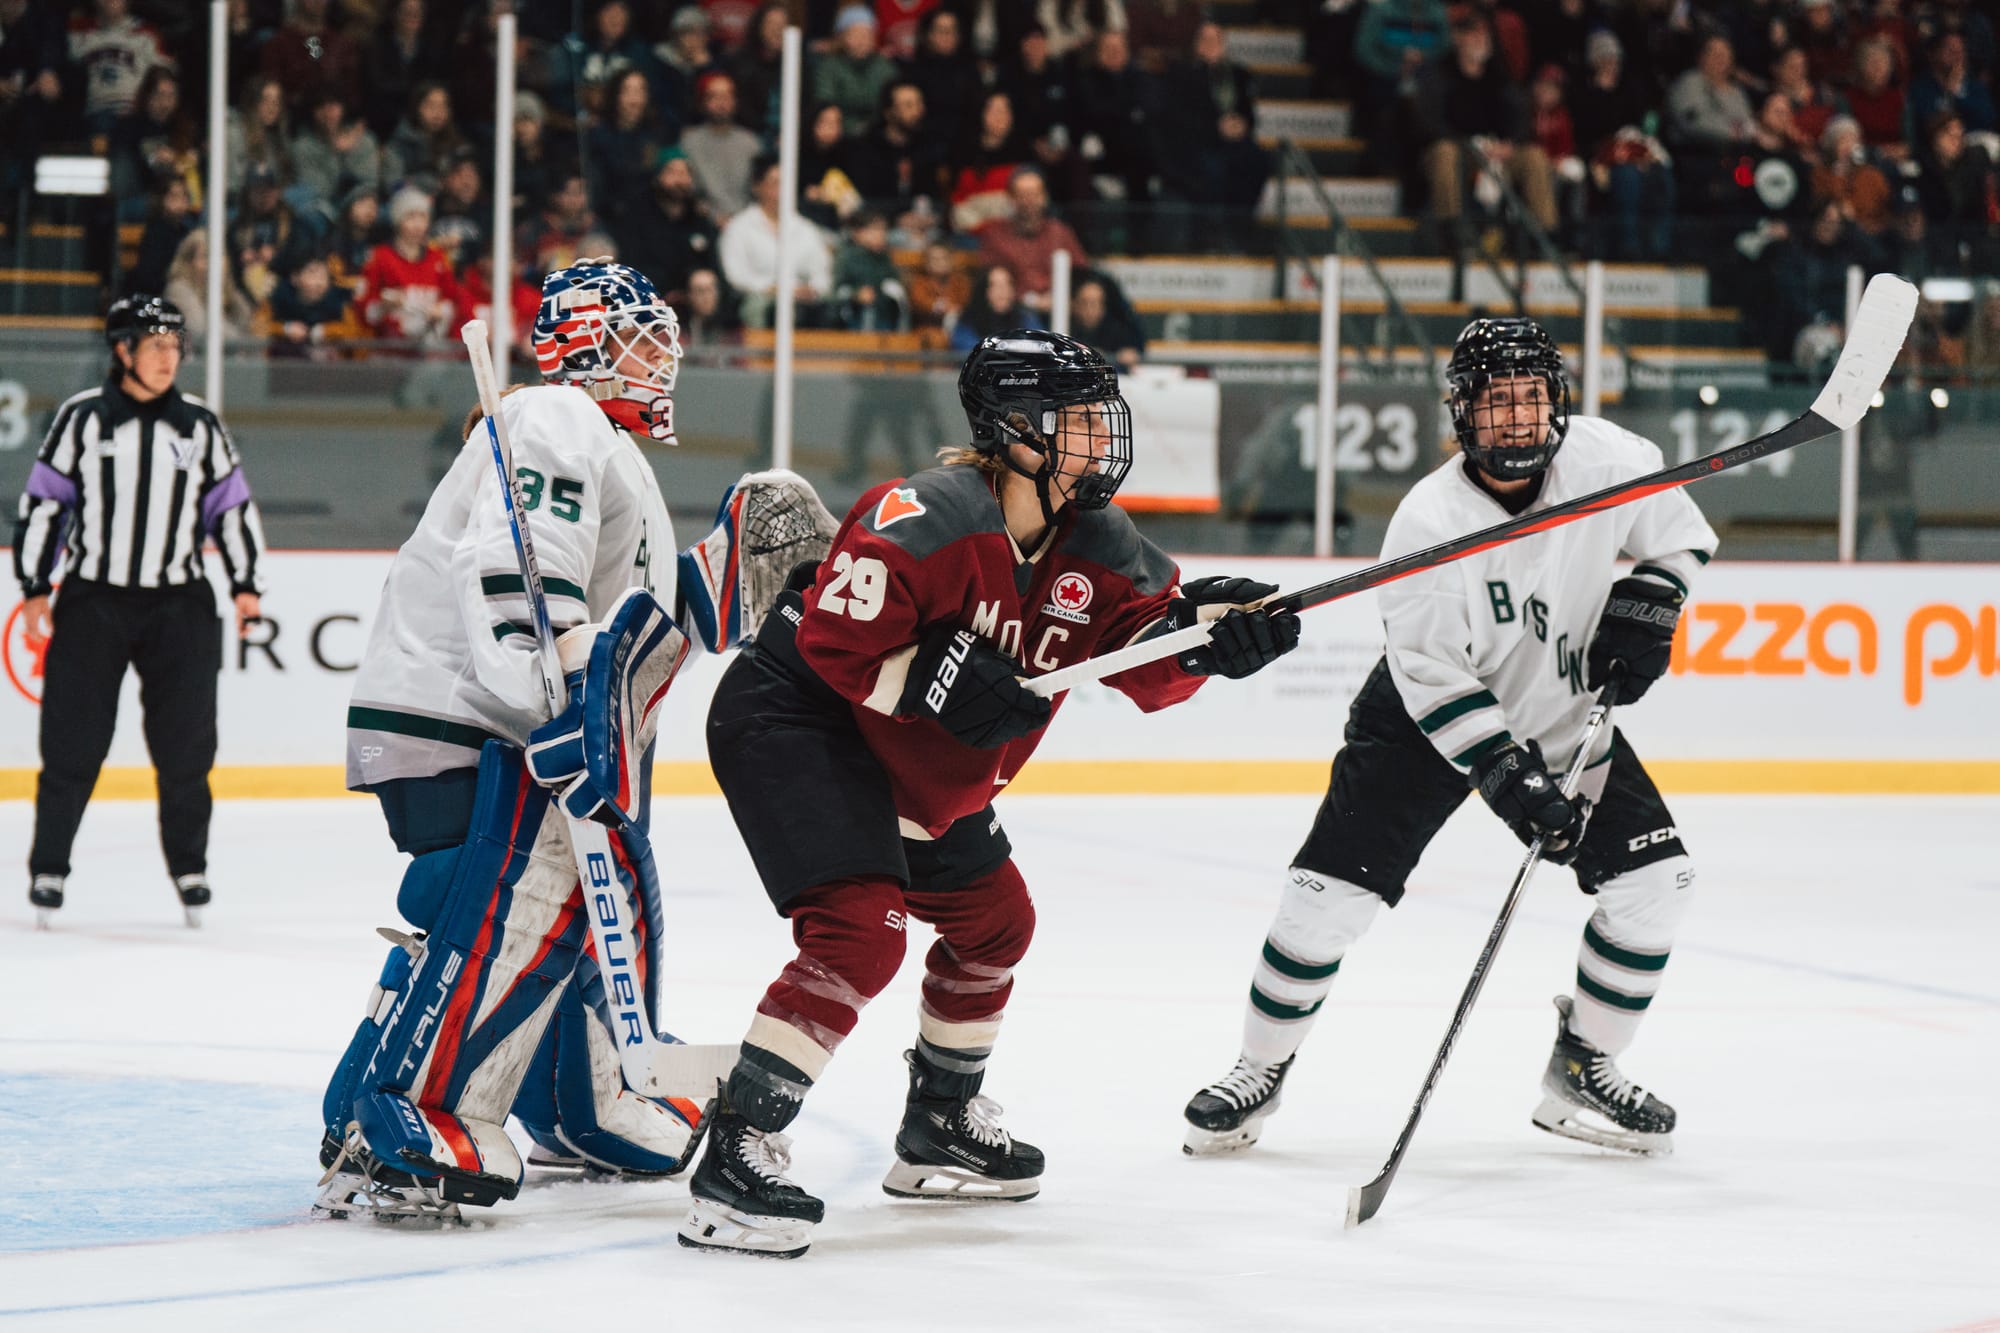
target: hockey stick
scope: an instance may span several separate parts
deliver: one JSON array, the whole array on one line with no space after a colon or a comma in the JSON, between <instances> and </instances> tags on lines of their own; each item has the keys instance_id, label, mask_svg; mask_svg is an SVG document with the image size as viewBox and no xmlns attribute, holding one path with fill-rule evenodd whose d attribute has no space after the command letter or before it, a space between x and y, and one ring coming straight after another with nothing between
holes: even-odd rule
<instances>
[{"instance_id":1,"label":"hockey stick","mask_svg":"<svg viewBox=\"0 0 2000 1333\"><path fill-rule=\"evenodd\" d=\"M1507 932L1518 903L1542 858L1544 838L1538 836L1530 845L1463 992L1452 1019L1402 1131L1380 1173L1365 1185L1349 1189L1345 1226L1351 1229L1373 1217L1381 1206L1412 1139L1425 1108L1486 979L1493 960ZM1622 679L1622 671L1615 671L1588 715L1581 741L1559 787L1566 799L1574 796L1597 735L1608 722Z\"/></svg>"},{"instance_id":2,"label":"hockey stick","mask_svg":"<svg viewBox=\"0 0 2000 1333\"><path fill-rule=\"evenodd\" d=\"M1835 369L1809 410L1783 427L1745 443L1648 474L1545 509L1528 512L1488 528L1291 593L1264 600L1262 608L1295 612L1318 606L1657 494L1847 430L1862 418L1885 379L1903 343L1916 308L1917 288L1900 278L1881 273L1869 281ZM1213 622L1203 622L1153 637L1073 665L1027 679L1027 688L1044 697L1208 643Z\"/></svg>"},{"instance_id":3,"label":"hockey stick","mask_svg":"<svg viewBox=\"0 0 2000 1333\"><path fill-rule=\"evenodd\" d=\"M704 1101L733 1066L738 1051L734 1045L695 1046L660 1037L648 1017L636 965L636 939L622 888L617 884L607 828L593 820L566 819L579 880L587 896L587 916L620 1051L621 1068L628 1087L643 1095ZM472 319L460 331L470 359L537 643L537 663L550 718L561 712L563 674L539 566L526 517L527 505L516 474L484 321Z\"/></svg>"}]
</instances>

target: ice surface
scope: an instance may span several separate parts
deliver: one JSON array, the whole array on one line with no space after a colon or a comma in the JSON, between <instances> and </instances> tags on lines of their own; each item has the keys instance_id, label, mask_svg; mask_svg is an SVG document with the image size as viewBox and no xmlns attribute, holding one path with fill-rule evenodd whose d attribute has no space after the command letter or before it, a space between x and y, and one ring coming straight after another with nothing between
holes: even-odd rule
<instances>
[{"instance_id":1,"label":"ice surface","mask_svg":"<svg viewBox=\"0 0 2000 1333\"><path fill-rule=\"evenodd\" d=\"M2000 878L1995 800L1682 798L1674 803L1702 876L1663 994L1623 1067L1680 1109L1675 1157L1633 1161L1544 1136L1527 1121L1588 906L1559 869L1540 874L1381 1215L1344 1233L1345 1188L1373 1176L1396 1135L1518 858L1518 847L1477 807L1454 819L1417 872L1409 899L1352 952L1261 1145L1238 1158L1194 1161L1179 1153L1181 1105L1234 1060L1246 983L1286 862L1310 821L1310 799L1021 798L1000 805L1041 913L987 1088L1052 1162L1042 1198L1021 1205L910 1205L883 1196L926 933L918 928L900 979L866 1014L798 1122L795 1176L830 1203L810 1256L794 1265L691 1253L674 1245L685 1185L531 1181L520 1199L446 1233L310 1220L320 1093L381 961L399 867L372 802L224 802L215 816L214 904L201 931L187 931L159 860L150 805L99 803L89 812L60 925L35 934L22 880L0 896L0 1326L42 1329L772 1329L1621 1329L2000 1330L2000 1214L1994 1133L2000 1096ZM734 1040L789 950L718 800L661 801L655 817L670 890L670 1027L692 1040ZM0 804L0 865L24 860L31 810Z\"/></svg>"}]
</instances>

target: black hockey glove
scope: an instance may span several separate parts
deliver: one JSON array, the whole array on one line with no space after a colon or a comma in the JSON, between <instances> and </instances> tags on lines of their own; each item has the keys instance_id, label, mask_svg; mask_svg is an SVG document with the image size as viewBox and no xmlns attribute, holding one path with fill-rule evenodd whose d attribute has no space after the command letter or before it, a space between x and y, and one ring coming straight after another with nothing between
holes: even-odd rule
<instances>
[{"instance_id":1,"label":"black hockey glove","mask_svg":"<svg viewBox=\"0 0 2000 1333\"><path fill-rule=\"evenodd\" d=\"M1211 642L1181 653L1177 660L1183 671L1193 676L1220 675L1237 680L1248 676L1297 647L1301 630L1297 613L1231 610L1213 622ZM1182 585L1180 597L1171 601L1165 627L1169 631L1189 627L1200 619L1200 607L1219 605L1242 606L1276 593L1277 586L1243 578L1208 577Z\"/></svg>"},{"instance_id":2,"label":"black hockey glove","mask_svg":"<svg viewBox=\"0 0 2000 1333\"><path fill-rule=\"evenodd\" d=\"M1596 692L1609 680L1613 664L1623 663L1624 675L1618 696L1620 704L1636 702L1669 668L1672 641L1680 612L1682 596L1652 580L1628 577L1615 582L1588 650L1586 688Z\"/></svg>"},{"instance_id":3,"label":"black hockey glove","mask_svg":"<svg viewBox=\"0 0 2000 1333\"><path fill-rule=\"evenodd\" d=\"M1586 798L1567 799L1562 795L1558 783L1546 769L1538 745L1532 742L1525 748L1511 742L1477 768L1478 790L1491 809L1502 818L1525 845L1539 836L1545 838L1542 856L1552 864L1567 865L1575 858L1582 841L1591 805Z\"/></svg>"},{"instance_id":4,"label":"black hockey glove","mask_svg":"<svg viewBox=\"0 0 2000 1333\"><path fill-rule=\"evenodd\" d=\"M1052 714L1052 702L1027 690L1017 675L1018 663L971 631L939 626L925 634L911 663L898 710L901 715L933 718L963 744L980 749L996 748L1046 725Z\"/></svg>"}]
</instances>

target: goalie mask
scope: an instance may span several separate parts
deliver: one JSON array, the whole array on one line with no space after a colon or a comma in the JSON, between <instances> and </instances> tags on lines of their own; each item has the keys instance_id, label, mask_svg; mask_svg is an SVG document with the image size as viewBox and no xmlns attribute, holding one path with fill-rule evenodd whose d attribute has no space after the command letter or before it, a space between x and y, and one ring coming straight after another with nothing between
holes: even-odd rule
<instances>
[{"instance_id":1,"label":"goalie mask","mask_svg":"<svg viewBox=\"0 0 2000 1333\"><path fill-rule=\"evenodd\" d=\"M1130 410L1119 391L1117 369L1093 348L1061 334L1022 329L988 336L972 351L960 372L959 393L972 433L972 448L1034 481L1046 522L1054 523L1057 506L1052 500L1052 485L1059 478L1068 478L1068 502L1083 510L1100 509L1108 505L1130 470L1133 458ZM1017 463L1010 445L1021 443L1041 457L1040 467L1030 470Z\"/></svg>"},{"instance_id":2,"label":"goalie mask","mask_svg":"<svg viewBox=\"0 0 2000 1333\"><path fill-rule=\"evenodd\" d=\"M619 427L649 439L677 445L673 422L672 393L682 355L677 318L643 273L607 258L584 259L546 276L533 332L533 344L540 372L546 382L580 387L590 394Z\"/></svg>"},{"instance_id":3,"label":"goalie mask","mask_svg":"<svg viewBox=\"0 0 2000 1333\"><path fill-rule=\"evenodd\" d=\"M1479 318L1459 333L1447 370L1450 414L1460 448L1482 472L1497 480L1515 482L1543 472L1559 450L1569 426L1569 402L1561 352L1549 334L1535 321L1523 318Z\"/></svg>"}]
</instances>

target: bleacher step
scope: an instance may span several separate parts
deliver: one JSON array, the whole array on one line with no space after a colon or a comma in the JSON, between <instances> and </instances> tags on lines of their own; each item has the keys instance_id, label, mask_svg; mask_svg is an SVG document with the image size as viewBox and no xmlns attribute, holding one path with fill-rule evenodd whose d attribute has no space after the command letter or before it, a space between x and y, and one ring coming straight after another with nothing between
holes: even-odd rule
<instances>
[{"instance_id":1,"label":"bleacher step","mask_svg":"<svg viewBox=\"0 0 2000 1333\"><path fill-rule=\"evenodd\" d=\"M1249 66L1289 64L1303 64L1306 59L1303 33L1296 27L1278 27L1255 25L1227 25L1225 31L1229 58Z\"/></svg>"}]
</instances>

